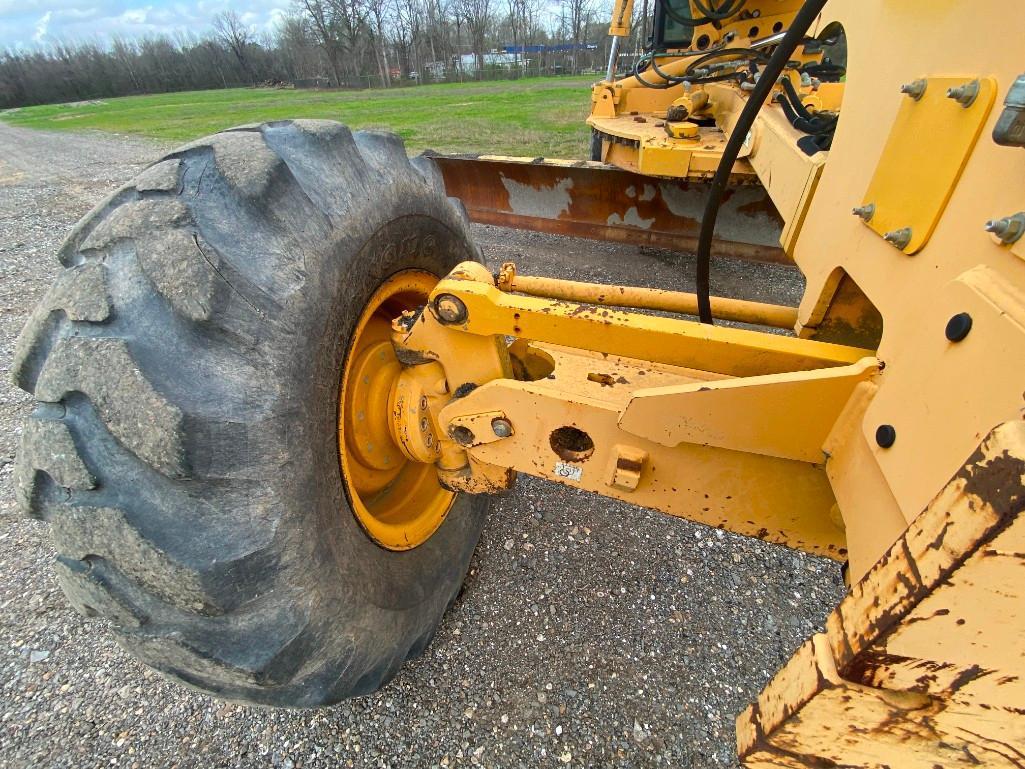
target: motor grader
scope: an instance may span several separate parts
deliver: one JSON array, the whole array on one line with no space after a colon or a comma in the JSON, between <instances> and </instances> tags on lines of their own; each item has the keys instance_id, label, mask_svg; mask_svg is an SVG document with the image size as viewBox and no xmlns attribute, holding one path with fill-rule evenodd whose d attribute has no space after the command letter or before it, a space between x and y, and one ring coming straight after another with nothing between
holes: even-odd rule
<instances>
[{"instance_id":1,"label":"motor grader","mask_svg":"<svg viewBox=\"0 0 1025 769\"><path fill-rule=\"evenodd\" d=\"M426 646L462 581L492 496L525 473L841 562L851 589L737 721L739 756L750 767L1025 765L1025 493L1025 80L1017 4L879 0L658 0L645 24L646 52L622 72L618 41L630 33L631 1L614 10L610 70L591 95L592 160L569 161L481 156L423 156L409 160L399 139L326 122L288 121L236 128L175 150L103 202L78 225L58 254L63 270L19 338L13 376L39 403L26 423L16 469L19 499L28 513L51 522L59 581L76 609L111 620L124 647L158 670L222 698L289 707L321 706L377 689ZM483 266L467 220L696 252L695 294L523 276L509 263L495 276ZM807 279L796 309L714 296L713 259L792 261Z\"/></svg>"}]
</instances>

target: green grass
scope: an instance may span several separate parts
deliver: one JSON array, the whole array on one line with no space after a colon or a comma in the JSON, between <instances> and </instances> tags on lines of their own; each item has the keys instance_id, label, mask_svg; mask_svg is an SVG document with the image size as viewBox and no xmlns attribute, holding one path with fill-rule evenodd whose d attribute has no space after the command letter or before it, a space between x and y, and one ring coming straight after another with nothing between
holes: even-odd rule
<instances>
[{"instance_id":1,"label":"green grass","mask_svg":"<svg viewBox=\"0 0 1025 769\"><path fill-rule=\"evenodd\" d=\"M38 106L0 112L0 118L11 125L50 130L94 130L149 137L175 143L188 141L234 125L292 118L323 118L341 121L355 128L375 128L393 131L404 138L409 151L479 152L573 158L585 158L589 131L584 122L590 108L590 78L553 77L477 83L446 84L367 91L318 91L262 89L230 89L108 99L97 102Z\"/></svg>"}]
</instances>

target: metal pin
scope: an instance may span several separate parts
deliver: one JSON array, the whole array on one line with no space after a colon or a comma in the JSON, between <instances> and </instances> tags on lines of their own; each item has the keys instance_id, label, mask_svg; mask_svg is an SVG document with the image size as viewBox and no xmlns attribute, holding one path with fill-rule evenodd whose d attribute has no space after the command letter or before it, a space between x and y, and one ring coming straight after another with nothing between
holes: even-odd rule
<instances>
[{"instance_id":1,"label":"metal pin","mask_svg":"<svg viewBox=\"0 0 1025 769\"><path fill-rule=\"evenodd\" d=\"M511 422L507 419L499 417L495 417L491 423L492 429L495 435L500 438L509 438L513 433Z\"/></svg>"}]
</instances>

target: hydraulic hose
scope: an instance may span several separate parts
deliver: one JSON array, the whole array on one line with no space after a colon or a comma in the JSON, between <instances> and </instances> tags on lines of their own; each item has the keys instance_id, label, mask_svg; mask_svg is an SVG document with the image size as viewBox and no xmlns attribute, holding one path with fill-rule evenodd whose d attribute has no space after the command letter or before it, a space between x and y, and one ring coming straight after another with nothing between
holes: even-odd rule
<instances>
[{"instance_id":1,"label":"hydraulic hose","mask_svg":"<svg viewBox=\"0 0 1025 769\"><path fill-rule=\"evenodd\" d=\"M698 303L699 317L702 323L713 324L710 296L710 273L711 251L717 218L733 167L759 112L792 56L828 0L807 0L794 18L793 22L762 71L758 80L750 94L727 143L713 180L701 225L696 263L696 291Z\"/></svg>"}]
</instances>

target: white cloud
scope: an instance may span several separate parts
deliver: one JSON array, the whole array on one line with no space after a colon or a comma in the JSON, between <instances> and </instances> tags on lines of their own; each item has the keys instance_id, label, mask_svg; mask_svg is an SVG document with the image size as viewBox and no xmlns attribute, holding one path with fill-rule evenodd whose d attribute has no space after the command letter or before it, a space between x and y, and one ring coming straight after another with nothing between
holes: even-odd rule
<instances>
[{"instance_id":1,"label":"white cloud","mask_svg":"<svg viewBox=\"0 0 1025 769\"><path fill-rule=\"evenodd\" d=\"M37 21L32 39L38 43L43 42L46 36L52 16L52 11L48 11Z\"/></svg>"},{"instance_id":2,"label":"white cloud","mask_svg":"<svg viewBox=\"0 0 1025 769\"><path fill-rule=\"evenodd\" d=\"M273 30L290 9L294 0L0 0L0 49L27 50L42 48L57 42L107 41L114 36L130 39L157 34L180 34L201 35L208 32L217 13L234 7L254 29L261 32Z\"/></svg>"}]
</instances>

